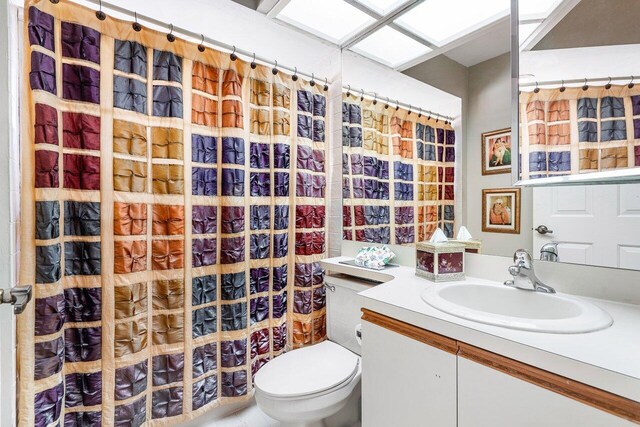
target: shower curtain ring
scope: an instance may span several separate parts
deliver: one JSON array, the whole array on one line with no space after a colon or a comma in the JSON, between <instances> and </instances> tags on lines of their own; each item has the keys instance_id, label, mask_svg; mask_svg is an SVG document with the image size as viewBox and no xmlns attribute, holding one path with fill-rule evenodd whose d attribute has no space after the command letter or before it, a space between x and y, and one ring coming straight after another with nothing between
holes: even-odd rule
<instances>
[{"instance_id":1,"label":"shower curtain ring","mask_svg":"<svg viewBox=\"0 0 640 427\"><path fill-rule=\"evenodd\" d=\"M631 80L628 85L627 85L629 89L633 88L634 86L633 80L634 82L634 76L631 76Z\"/></svg>"},{"instance_id":2,"label":"shower curtain ring","mask_svg":"<svg viewBox=\"0 0 640 427\"><path fill-rule=\"evenodd\" d=\"M309 83L311 87L315 86L314 74L312 72L312 75L310 83Z\"/></svg>"},{"instance_id":3,"label":"shower curtain ring","mask_svg":"<svg viewBox=\"0 0 640 427\"><path fill-rule=\"evenodd\" d=\"M348 99L351 95L350 90L351 92L351 88L349 84L348 87L346 94L346 96Z\"/></svg>"},{"instance_id":4,"label":"shower curtain ring","mask_svg":"<svg viewBox=\"0 0 640 427\"><path fill-rule=\"evenodd\" d=\"M612 87L611 82L612 81L611 77L608 77L608 81L606 85L605 84L605 89L607 89L607 90L611 88Z\"/></svg>"},{"instance_id":5,"label":"shower curtain ring","mask_svg":"<svg viewBox=\"0 0 640 427\"><path fill-rule=\"evenodd\" d=\"M386 97L386 100L385 109L388 109L389 107L389 97Z\"/></svg>"},{"instance_id":6,"label":"shower curtain ring","mask_svg":"<svg viewBox=\"0 0 640 427\"><path fill-rule=\"evenodd\" d=\"M567 89L566 88L564 85L564 80L561 80L561 86L559 90L561 91L559 92L563 92Z\"/></svg>"},{"instance_id":7,"label":"shower curtain ring","mask_svg":"<svg viewBox=\"0 0 640 427\"><path fill-rule=\"evenodd\" d=\"M253 57L252 61L250 65L251 69L255 69L257 68L256 57L255 53L253 53Z\"/></svg>"},{"instance_id":8,"label":"shower curtain ring","mask_svg":"<svg viewBox=\"0 0 640 427\"><path fill-rule=\"evenodd\" d=\"M49 1L53 4L58 4L60 0L51 0Z\"/></svg>"},{"instance_id":9,"label":"shower curtain ring","mask_svg":"<svg viewBox=\"0 0 640 427\"><path fill-rule=\"evenodd\" d=\"M277 65L278 66L277 60L273 61L275 62L274 68L272 68L272 73L273 75L277 75L278 73Z\"/></svg>"},{"instance_id":10,"label":"shower curtain ring","mask_svg":"<svg viewBox=\"0 0 640 427\"><path fill-rule=\"evenodd\" d=\"M169 24L170 28L170 32L167 35L167 40L172 43L175 42L176 38L173 34L174 28L173 24Z\"/></svg>"},{"instance_id":11,"label":"shower curtain ring","mask_svg":"<svg viewBox=\"0 0 640 427\"><path fill-rule=\"evenodd\" d=\"M363 101L364 101L364 89L361 89L361 96L360 100Z\"/></svg>"},{"instance_id":12,"label":"shower curtain ring","mask_svg":"<svg viewBox=\"0 0 640 427\"><path fill-rule=\"evenodd\" d=\"M400 103L399 105L399 100L396 100L396 105L395 110L398 111L399 109Z\"/></svg>"},{"instance_id":13,"label":"shower curtain ring","mask_svg":"<svg viewBox=\"0 0 640 427\"><path fill-rule=\"evenodd\" d=\"M95 14L98 19L102 21L103 21L106 19L106 15L102 10L102 2L103 1L99 0L99 9Z\"/></svg>"},{"instance_id":14,"label":"shower curtain ring","mask_svg":"<svg viewBox=\"0 0 640 427\"><path fill-rule=\"evenodd\" d=\"M139 32L142 30L142 27L140 23L138 23L137 12L134 11L134 21L132 25L132 29L133 27L134 31Z\"/></svg>"},{"instance_id":15,"label":"shower curtain ring","mask_svg":"<svg viewBox=\"0 0 640 427\"><path fill-rule=\"evenodd\" d=\"M536 81L535 83L535 87L533 91L533 92L537 94L538 92L539 94L540 90L538 86L538 82Z\"/></svg>"},{"instance_id":16,"label":"shower curtain ring","mask_svg":"<svg viewBox=\"0 0 640 427\"><path fill-rule=\"evenodd\" d=\"M409 117L411 115L412 111L412 106L413 105L409 104L408 113Z\"/></svg>"},{"instance_id":17,"label":"shower curtain ring","mask_svg":"<svg viewBox=\"0 0 640 427\"><path fill-rule=\"evenodd\" d=\"M201 52L205 52L206 49L204 45L205 38L203 34L201 34L201 42L198 46L198 50Z\"/></svg>"},{"instance_id":18,"label":"shower curtain ring","mask_svg":"<svg viewBox=\"0 0 640 427\"><path fill-rule=\"evenodd\" d=\"M374 96L373 105L376 105L377 103L377 95L374 91Z\"/></svg>"},{"instance_id":19,"label":"shower curtain ring","mask_svg":"<svg viewBox=\"0 0 640 427\"><path fill-rule=\"evenodd\" d=\"M436 113L436 123L438 123L440 118L439 114Z\"/></svg>"},{"instance_id":20,"label":"shower curtain ring","mask_svg":"<svg viewBox=\"0 0 640 427\"><path fill-rule=\"evenodd\" d=\"M294 73L292 77L292 79L294 82L298 80L297 69L297 67L294 67Z\"/></svg>"},{"instance_id":21,"label":"shower curtain ring","mask_svg":"<svg viewBox=\"0 0 640 427\"><path fill-rule=\"evenodd\" d=\"M323 88L323 89L325 92L328 91L329 87L328 82L328 80L325 76L325 84Z\"/></svg>"},{"instance_id":22,"label":"shower curtain ring","mask_svg":"<svg viewBox=\"0 0 640 427\"><path fill-rule=\"evenodd\" d=\"M422 110L420 107L419 110L418 118L421 118L422 116Z\"/></svg>"},{"instance_id":23,"label":"shower curtain ring","mask_svg":"<svg viewBox=\"0 0 640 427\"><path fill-rule=\"evenodd\" d=\"M230 57L231 61L236 61L238 57L237 56L235 52L236 52L236 48L234 44L232 54L231 52Z\"/></svg>"},{"instance_id":24,"label":"shower curtain ring","mask_svg":"<svg viewBox=\"0 0 640 427\"><path fill-rule=\"evenodd\" d=\"M582 90L584 91L588 90L589 87L587 83L588 83L587 78L585 78L584 81L584 85L582 86Z\"/></svg>"}]
</instances>

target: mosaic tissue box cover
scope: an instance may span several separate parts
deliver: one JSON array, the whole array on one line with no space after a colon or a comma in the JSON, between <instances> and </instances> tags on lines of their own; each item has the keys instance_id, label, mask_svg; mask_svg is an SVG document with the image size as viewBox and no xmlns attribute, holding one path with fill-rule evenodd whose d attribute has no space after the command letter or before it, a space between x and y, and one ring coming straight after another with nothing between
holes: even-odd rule
<instances>
[{"instance_id":1,"label":"mosaic tissue box cover","mask_svg":"<svg viewBox=\"0 0 640 427\"><path fill-rule=\"evenodd\" d=\"M465 243L448 241L439 243L422 242L416 243L416 275L437 282L465 280L464 265L464 261Z\"/></svg>"}]
</instances>

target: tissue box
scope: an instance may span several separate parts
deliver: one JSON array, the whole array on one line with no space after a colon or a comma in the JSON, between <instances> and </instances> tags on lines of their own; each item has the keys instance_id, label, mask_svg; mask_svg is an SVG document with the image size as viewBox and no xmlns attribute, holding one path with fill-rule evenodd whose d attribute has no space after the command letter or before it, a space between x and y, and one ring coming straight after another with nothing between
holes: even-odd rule
<instances>
[{"instance_id":1,"label":"tissue box","mask_svg":"<svg viewBox=\"0 0 640 427\"><path fill-rule=\"evenodd\" d=\"M465 244L458 242L448 241L446 242L438 243L420 242L416 244L416 275L436 282L465 280L464 267L464 260Z\"/></svg>"},{"instance_id":2,"label":"tissue box","mask_svg":"<svg viewBox=\"0 0 640 427\"><path fill-rule=\"evenodd\" d=\"M481 253L481 249L482 243L480 240L469 240L465 241L457 240L449 240L449 242L459 243L464 245L465 247L465 252L470 253Z\"/></svg>"}]
</instances>

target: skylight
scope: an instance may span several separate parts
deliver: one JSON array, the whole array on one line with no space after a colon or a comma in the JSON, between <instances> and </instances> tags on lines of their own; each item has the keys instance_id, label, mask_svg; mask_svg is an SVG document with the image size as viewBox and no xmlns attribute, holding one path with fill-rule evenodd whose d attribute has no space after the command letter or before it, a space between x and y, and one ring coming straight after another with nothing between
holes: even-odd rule
<instances>
[{"instance_id":1,"label":"skylight","mask_svg":"<svg viewBox=\"0 0 640 427\"><path fill-rule=\"evenodd\" d=\"M341 43L349 37L355 34L368 25L374 22L373 18L342 0L292 0L278 13L277 18L292 25L337 44Z\"/></svg>"},{"instance_id":2,"label":"skylight","mask_svg":"<svg viewBox=\"0 0 640 427\"><path fill-rule=\"evenodd\" d=\"M391 11L395 9L402 4L407 2L409 0L355 0L359 3L364 5L368 8L376 12L381 15L386 15Z\"/></svg>"},{"instance_id":3,"label":"skylight","mask_svg":"<svg viewBox=\"0 0 640 427\"><path fill-rule=\"evenodd\" d=\"M518 6L519 8L519 19L543 19L548 17L561 2L560 0L519 0Z\"/></svg>"},{"instance_id":4,"label":"skylight","mask_svg":"<svg viewBox=\"0 0 640 427\"><path fill-rule=\"evenodd\" d=\"M519 27L519 44L522 45L531 35L538 27L541 24L537 23L530 23L528 24L520 24Z\"/></svg>"},{"instance_id":5,"label":"skylight","mask_svg":"<svg viewBox=\"0 0 640 427\"><path fill-rule=\"evenodd\" d=\"M446 44L500 18L507 16L510 10L510 0L427 0L398 18L395 22L410 31L439 46Z\"/></svg>"},{"instance_id":6,"label":"skylight","mask_svg":"<svg viewBox=\"0 0 640 427\"><path fill-rule=\"evenodd\" d=\"M388 26L384 26L355 45L351 49L354 51L391 67L396 67L431 51L431 49L424 45Z\"/></svg>"}]
</instances>

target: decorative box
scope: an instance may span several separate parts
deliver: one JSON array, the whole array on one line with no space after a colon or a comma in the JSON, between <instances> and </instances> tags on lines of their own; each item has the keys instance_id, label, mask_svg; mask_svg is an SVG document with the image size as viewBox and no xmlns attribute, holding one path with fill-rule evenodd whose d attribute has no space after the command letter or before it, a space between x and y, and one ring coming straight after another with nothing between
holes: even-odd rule
<instances>
[{"instance_id":1,"label":"decorative box","mask_svg":"<svg viewBox=\"0 0 640 427\"><path fill-rule=\"evenodd\" d=\"M481 249L482 243L480 240L467 240L465 241L457 240L451 239L453 240L449 240L449 242L460 243L465 245L465 252L470 253L481 253Z\"/></svg>"},{"instance_id":2,"label":"decorative box","mask_svg":"<svg viewBox=\"0 0 640 427\"><path fill-rule=\"evenodd\" d=\"M465 244L460 242L446 241L448 242L436 243L422 242L416 243L416 275L423 277L436 282L465 280L464 267L464 260Z\"/></svg>"}]
</instances>

